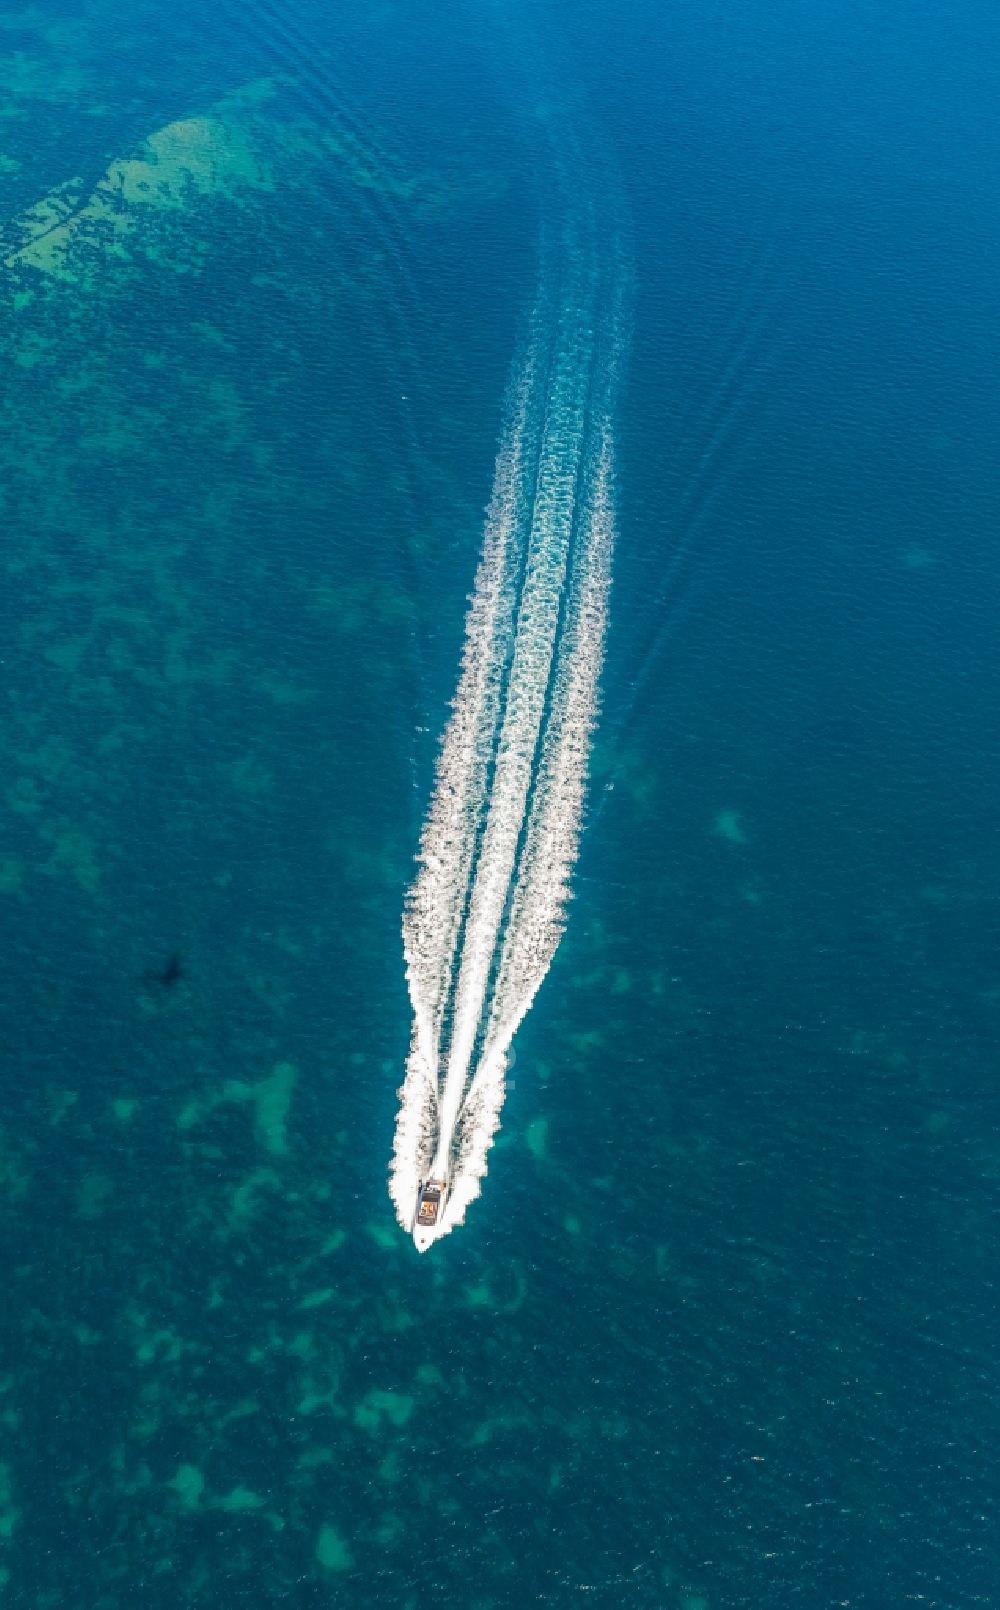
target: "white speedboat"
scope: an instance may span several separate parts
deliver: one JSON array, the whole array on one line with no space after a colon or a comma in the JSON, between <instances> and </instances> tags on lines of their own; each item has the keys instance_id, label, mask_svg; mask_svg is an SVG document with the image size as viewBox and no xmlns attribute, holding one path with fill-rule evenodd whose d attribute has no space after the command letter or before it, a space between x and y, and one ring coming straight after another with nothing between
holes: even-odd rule
<instances>
[{"instance_id":1,"label":"white speedboat","mask_svg":"<svg viewBox=\"0 0 1000 1610\"><path fill-rule=\"evenodd\" d=\"M431 1175L421 1186L418 1192L412 1230L414 1242L418 1251L425 1252L442 1231L442 1221L449 1185L447 1178L442 1175Z\"/></svg>"}]
</instances>

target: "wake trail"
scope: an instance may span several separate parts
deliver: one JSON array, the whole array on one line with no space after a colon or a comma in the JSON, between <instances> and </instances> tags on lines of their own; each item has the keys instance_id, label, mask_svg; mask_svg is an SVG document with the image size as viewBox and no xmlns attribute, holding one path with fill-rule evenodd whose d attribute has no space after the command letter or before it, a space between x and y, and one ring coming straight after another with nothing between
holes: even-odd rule
<instances>
[{"instance_id":1,"label":"wake trail","mask_svg":"<svg viewBox=\"0 0 1000 1610\"><path fill-rule=\"evenodd\" d=\"M396 1129L389 1188L401 1225L411 1229L419 1194L429 1177L446 1183L440 1218L418 1247L459 1224L478 1193L501 1110L509 1045L545 976L561 936L581 826L590 743L597 708L613 544L612 477L612 411L624 320L620 254L602 242L602 220L593 204L567 206L562 228L543 256L540 287L525 349L512 378L475 587L467 617L461 674L442 744L418 858L419 871L407 898L402 925L414 1025Z\"/></svg>"}]
</instances>

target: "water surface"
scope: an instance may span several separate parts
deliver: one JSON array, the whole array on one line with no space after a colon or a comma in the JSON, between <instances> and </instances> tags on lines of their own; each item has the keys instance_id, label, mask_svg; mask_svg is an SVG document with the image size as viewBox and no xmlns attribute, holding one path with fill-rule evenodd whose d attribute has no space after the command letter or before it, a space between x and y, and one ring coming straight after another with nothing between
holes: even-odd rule
<instances>
[{"instance_id":1,"label":"water surface","mask_svg":"<svg viewBox=\"0 0 1000 1610\"><path fill-rule=\"evenodd\" d=\"M999 1594L989 1517L995 1507L998 918L996 566L996 15L972 0L939 14L789 4L543 7L535 16L390 7L336 21L314 4L182 12L151 4L3 13L3 728L2 1216L6 1271L0 1567L12 1605L416 1604L439 1592L468 1607L592 1601L680 1609L994 1605ZM548 189L529 119L558 95L608 141L632 221L635 339L618 425L620 538L591 806L567 937L518 1042L502 1131L470 1222L421 1261L395 1225L385 1179L408 1026L399 919L457 662L511 359L530 294Z\"/></svg>"}]
</instances>

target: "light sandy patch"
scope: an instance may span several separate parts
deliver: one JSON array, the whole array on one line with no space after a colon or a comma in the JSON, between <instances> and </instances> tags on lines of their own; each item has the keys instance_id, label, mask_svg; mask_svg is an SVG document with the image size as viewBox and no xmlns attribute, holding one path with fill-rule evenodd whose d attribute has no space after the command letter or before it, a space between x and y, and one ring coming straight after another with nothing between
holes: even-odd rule
<instances>
[{"instance_id":1,"label":"light sandy patch","mask_svg":"<svg viewBox=\"0 0 1000 1610\"><path fill-rule=\"evenodd\" d=\"M747 843L740 813L733 809L719 810L714 819L713 828L715 835L724 839L731 843L741 845Z\"/></svg>"},{"instance_id":2,"label":"light sandy patch","mask_svg":"<svg viewBox=\"0 0 1000 1610\"><path fill-rule=\"evenodd\" d=\"M352 1569L354 1561L346 1542L335 1527L328 1523L320 1527L315 1550L317 1560L324 1569L333 1572L342 1572Z\"/></svg>"},{"instance_id":3,"label":"light sandy patch","mask_svg":"<svg viewBox=\"0 0 1000 1610\"><path fill-rule=\"evenodd\" d=\"M174 120L148 137L135 157L115 159L89 192L78 177L53 189L13 222L12 233L21 243L2 260L8 270L28 268L55 279L89 283L109 260L129 261L133 254L164 261L177 272L198 265L189 259L165 260L145 233L154 213L177 213L190 206L193 198L222 195L239 206L247 192L274 189L273 175L259 152L249 110L259 104L266 81L220 103L207 114Z\"/></svg>"}]
</instances>

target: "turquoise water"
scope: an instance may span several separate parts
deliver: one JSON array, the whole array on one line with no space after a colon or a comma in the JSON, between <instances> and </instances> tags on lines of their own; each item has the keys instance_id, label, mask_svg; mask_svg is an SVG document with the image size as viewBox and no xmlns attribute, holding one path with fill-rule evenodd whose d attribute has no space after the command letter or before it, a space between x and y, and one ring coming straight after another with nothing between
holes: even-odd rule
<instances>
[{"instance_id":1,"label":"turquoise water","mask_svg":"<svg viewBox=\"0 0 1000 1610\"><path fill-rule=\"evenodd\" d=\"M631 1604L675 1610L994 1605L1000 1596L995 1551L998 912L995 215L997 16L971 0L945 12L752 5L421 10L403 5L341 20L299 0L291 7L0 12L3 85L3 740L0 1205L7 1273L1 1356L0 1577L11 1605L390 1605ZM580 142L580 189L614 182L634 261L633 339L617 424L619 541L590 809L566 938L517 1043L502 1128L469 1222L420 1260L394 1220L385 1182L409 1025L399 921L457 666L511 360L522 331L553 188L533 119L561 107Z\"/></svg>"}]
</instances>

